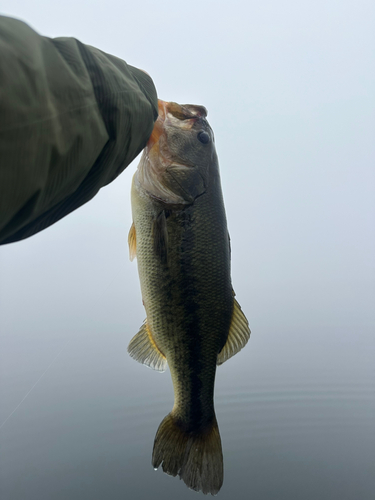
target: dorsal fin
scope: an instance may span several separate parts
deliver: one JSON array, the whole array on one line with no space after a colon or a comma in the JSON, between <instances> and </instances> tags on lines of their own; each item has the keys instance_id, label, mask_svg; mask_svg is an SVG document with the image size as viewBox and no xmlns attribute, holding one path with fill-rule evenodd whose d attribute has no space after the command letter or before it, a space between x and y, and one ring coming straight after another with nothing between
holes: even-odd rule
<instances>
[{"instance_id":1,"label":"dorsal fin","mask_svg":"<svg viewBox=\"0 0 375 500\"><path fill-rule=\"evenodd\" d=\"M231 323L227 340L223 348L218 355L217 361L217 365L220 365L240 351L247 343L250 337L250 330L248 322L239 304L235 298L234 300L234 305Z\"/></svg>"},{"instance_id":2,"label":"dorsal fin","mask_svg":"<svg viewBox=\"0 0 375 500\"><path fill-rule=\"evenodd\" d=\"M133 222L129 231L128 237L129 253L130 260L133 261L136 256L136 231L135 227L134 222Z\"/></svg>"},{"instance_id":3,"label":"dorsal fin","mask_svg":"<svg viewBox=\"0 0 375 500\"><path fill-rule=\"evenodd\" d=\"M166 370L167 362L166 358L162 352L159 349L154 340L146 319L139 331L129 343L128 350L129 355L137 361L157 371L162 372Z\"/></svg>"}]
</instances>

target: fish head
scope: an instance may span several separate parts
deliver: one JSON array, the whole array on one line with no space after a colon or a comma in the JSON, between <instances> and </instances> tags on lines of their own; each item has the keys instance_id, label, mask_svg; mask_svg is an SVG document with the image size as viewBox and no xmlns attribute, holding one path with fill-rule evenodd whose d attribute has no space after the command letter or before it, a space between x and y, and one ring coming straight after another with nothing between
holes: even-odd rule
<instances>
[{"instance_id":1,"label":"fish head","mask_svg":"<svg viewBox=\"0 0 375 500\"><path fill-rule=\"evenodd\" d=\"M165 203L183 205L193 203L196 197L201 195L206 191L209 179L209 172L211 164L217 164L217 159L214 141L214 134L206 119L207 111L205 107L197 105L181 105L174 102L158 101L159 114L152 133L143 153L136 175L136 179L140 186L151 196Z\"/></svg>"}]
</instances>

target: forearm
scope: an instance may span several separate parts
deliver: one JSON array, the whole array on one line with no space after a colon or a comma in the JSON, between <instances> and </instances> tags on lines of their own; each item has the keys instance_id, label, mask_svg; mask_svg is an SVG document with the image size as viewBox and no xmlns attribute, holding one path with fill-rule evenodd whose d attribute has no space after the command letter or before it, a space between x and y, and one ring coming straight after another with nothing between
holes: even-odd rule
<instances>
[{"instance_id":1,"label":"forearm","mask_svg":"<svg viewBox=\"0 0 375 500\"><path fill-rule=\"evenodd\" d=\"M0 17L0 243L6 243L27 237L47 227L88 201L105 185L115 179L143 148L152 130L157 114L157 97L155 88L149 76L119 59L71 38L51 39L40 36L21 21Z\"/></svg>"}]
</instances>

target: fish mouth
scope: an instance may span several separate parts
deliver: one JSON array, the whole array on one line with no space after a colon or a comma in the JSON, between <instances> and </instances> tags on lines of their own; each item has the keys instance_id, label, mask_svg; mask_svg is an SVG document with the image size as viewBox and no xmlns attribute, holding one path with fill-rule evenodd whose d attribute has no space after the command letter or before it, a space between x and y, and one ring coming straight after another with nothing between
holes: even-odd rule
<instances>
[{"instance_id":1,"label":"fish mouth","mask_svg":"<svg viewBox=\"0 0 375 500\"><path fill-rule=\"evenodd\" d=\"M205 121L207 110L203 106L193 105L181 105L174 102L169 102L158 100L158 116L150 137L147 143L137 170L136 181L151 197L168 204L183 205L192 202L191 195L180 186L178 180L174 176L195 166L186 158L179 155L179 140L185 141L184 134L191 134L191 130L195 124ZM199 175L198 183L200 187L201 179Z\"/></svg>"},{"instance_id":2,"label":"fish mouth","mask_svg":"<svg viewBox=\"0 0 375 500\"><path fill-rule=\"evenodd\" d=\"M161 137L165 132L165 126L176 126L183 129L191 129L196 121L207 116L207 110L204 106L196 105L183 105L173 102L168 102L158 99L158 117L154 125L154 127L150 137L146 145L146 153L149 153L154 146L158 143Z\"/></svg>"}]
</instances>

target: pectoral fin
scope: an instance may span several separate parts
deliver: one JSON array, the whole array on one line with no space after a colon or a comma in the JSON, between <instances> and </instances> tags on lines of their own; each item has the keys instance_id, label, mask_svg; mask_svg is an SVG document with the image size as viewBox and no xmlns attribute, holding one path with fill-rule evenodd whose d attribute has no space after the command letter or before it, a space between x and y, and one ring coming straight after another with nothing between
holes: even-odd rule
<instances>
[{"instance_id":1,"label":"pectoral fin","mask_svg":"<svg viewBox=\"0 0 375 500\"><path fill-rule=\"evenodd\" d=\"M239 304L235 298L234 300L234 306L231 323L227 340L223 348L218 355L217 361L217 365L220 365L240 351L247 343L250 337L250 329L246 318Z\"/></svg>"},{"instance_id":2,"label":"pectoral fin","mask_svg":"<svg viewBox=\"0 0 375 500\"><path fill-rule=\"evenodd\" d=\"M136 256L136 232L134 222L133 222L130 229L128 236L129 254L130 260L133 261Z\"/></svg>"},{"instance_id":3,"label":"pectoral fin","mask_svg":"<svg viewBox=\"0 0 375 500\"><path fill-rule=\"evenodd\" d=\"M146 321L145 321L138 332L129 343L128 350L129 355L137 361L157 371L163 372L166 370L167 362L166 358L156 345Z\"/></svg>"},{"instance_id":4,"label":"pectoral fin","mask_svg":"<svg viewBox=\"0 0 375 500\"><path fill-rule=\"evenodd\" d=\"M154 251L159 257L162 263L166 265L168 258L168 235L166 217L164 209L153 222L152 231L153 243Z\"/></svg>"}]
</instances>

